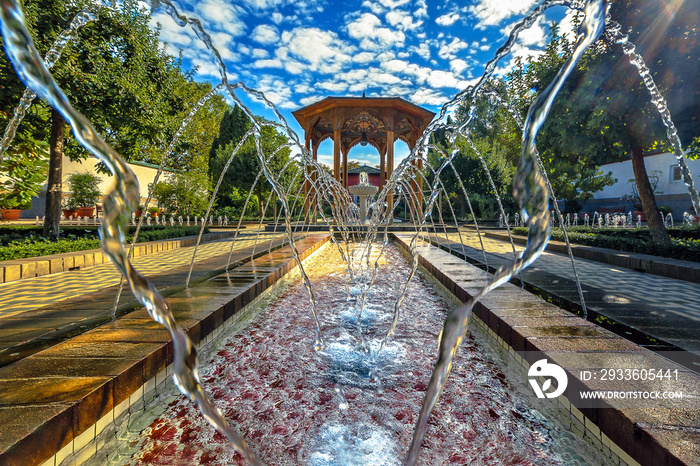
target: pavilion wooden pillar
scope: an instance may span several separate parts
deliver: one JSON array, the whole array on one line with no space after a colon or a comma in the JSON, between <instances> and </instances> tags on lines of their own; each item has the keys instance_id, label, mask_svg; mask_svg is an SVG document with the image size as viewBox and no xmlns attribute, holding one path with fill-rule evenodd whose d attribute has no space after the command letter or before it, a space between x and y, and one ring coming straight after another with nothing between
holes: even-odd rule
<instances>
[{"instance_id":1,"label":"pavilion wooden pillar","mask_svg":"<svg viewBox=\"0 0 700 466\"><path fill-rule=\"evenodd\" d=\"M394 165L394 150L395 134L393 130L387 130L387 180L390 179L393 173ZM387 193L387 212L391 212L393 209L393 189ZM393 223L393 214L388 219L388 223ZM383 170L381 175L383 177Z\"/></svg>"},{"instance_id":2,"label":"pavilion wooden pillar","mask_svg":"<svg viewBox=\"0 0 700 466\"><path fill-rule=\"evenodd\" d=\"M304 191L305 195L304 200L304 208L305 224L310 217L311 197L311 183L309 179L311 175L311 168L308 164L305 167L306 174L305 172ZM307 135L306 140L306 148L311 154L311 140Z\"/></svg>"},{"instance_id":3,"label":"pavilion wooden pillar","mask_svg":"<svg viewBox=\"0 0 700 466\"><path fill-rule=\"evenodd\" d=\"M312 174L312 179L313 183L311 192L312 194L312 210L311 223L316 224L317 222L317 212L319 199L318 198L318 192L316 184L318 179L318 174L316 170ZM317 139L312 140L313 146L312 154L314 162L317 162L319 141Z\"/></svg>"},{"instance_id":4,"label":"pavilion wooden pillar","mask_svg":"<svg viewBox=\"0 0 700 466\"><path fill-rule=\"evenodd\" d=\"M412 184L415 195L415 201L417 205L418 213L420 219L423 215L423 172L422 174L423 166L423 162L421 156L412 161L414 175Z\"/></svg>"},{"instance_id":5,"label":"pavilion wooden pillar","mask_svg":"<svg viewBox=\"0 0 700 466\"><path fill-rule=\"evenodd\" d=\"M384 186L386 182L385 172L386 168L385 160L386 156L386 154L383 150L380 154L380 174L379 189L381 190Z\"/></svg>"},{"instance_id":6,"label":"pavilion wooden pillar","mask_svg":"<svg viewBox=\"0 0 700 466\"><path fill-rule=\"evenodd\" d=\"M336 181L340 182L341 178L341 168L340 164L341 148L341 133L340 129L335 129L333 134L334 148L334 176Z\"/></svg>"},{"instance_id":7,"label":"pavilion wooden pillar","mask_svg":"<svg viewBox=\"0 0 700 466\"><path fill-rule=\"evenodd\" d=\"M342 157L343 155L342 164L342 184L347 190L348 184L348 150L342 150Z\"/></svg>"}]
</instances>

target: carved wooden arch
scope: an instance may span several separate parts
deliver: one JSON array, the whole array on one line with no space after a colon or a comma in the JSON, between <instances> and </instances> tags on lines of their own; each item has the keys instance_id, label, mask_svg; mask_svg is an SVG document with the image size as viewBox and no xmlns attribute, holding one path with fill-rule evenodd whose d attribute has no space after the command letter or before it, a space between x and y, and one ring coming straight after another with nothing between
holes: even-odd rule
<instances>
[{"instance_id":1,"label":"carved wooden arch","mask_svg":"<svg viewBox=\"0 0 700 466\"><path fill-rule=\"evenodd\" d=\"M360 118L361 114L365 113L378 120L384 127L384 132L389 128L386 117L378 111L374 109L368 108L357 107L355 108L346 108L339 117L340 127L341 131L347 129L351 129L355 122ZM345 127L350 120L354 123L348 128Z\"/></svg>"},{"instance_id":2,"label":"carved wooden arch","mask_svg":"<svg viewBox=\"0 0 700 466\"><path fill-rule=\"evenodd\" d=\"M377 150L380 157L386 154L386 139L368 139L368 145L372 146ZM347 155L351 150L361 142L361 138L355 138L349 143L343 145L343 153Z\"/></svg>"}]
</instances>

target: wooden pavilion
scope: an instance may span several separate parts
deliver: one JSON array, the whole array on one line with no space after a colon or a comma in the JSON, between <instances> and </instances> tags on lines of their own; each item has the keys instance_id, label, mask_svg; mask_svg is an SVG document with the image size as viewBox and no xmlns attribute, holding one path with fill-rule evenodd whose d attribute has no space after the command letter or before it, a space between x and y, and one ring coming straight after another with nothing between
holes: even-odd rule
<instances>
[{"instance_id":1,"label":"wooden pavilion","mask_svg":"<svg viewBox=\"0 0 700 466\"><path fill-rule=\"evenodd\" d=\"M394 144L397 139L404 140L411 151L435 114L401 98L363 97L329 97L292 113L303 129L306 147L316 161L319 144L325 139L332 138L334 145L334 159L333 170L334 176L346 189L348 180L348 153L357 144L374 146L380 154L380 190L392 175L394 167ZM422 180L416 180L416 195L422 204ZM388 193L387 200L389 207L393 209L393 193ZM307 181L305 193L308 202L311 185Z\"/></svg>"}]
</instances>

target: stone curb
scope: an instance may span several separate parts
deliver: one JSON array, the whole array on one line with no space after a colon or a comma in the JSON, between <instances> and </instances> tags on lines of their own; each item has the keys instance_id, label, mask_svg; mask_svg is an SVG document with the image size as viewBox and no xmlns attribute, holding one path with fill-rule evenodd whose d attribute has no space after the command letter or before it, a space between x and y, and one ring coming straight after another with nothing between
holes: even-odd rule
<instances>
[{"instance_id":1,"label":"stone curb","mask_svg":"<svg viewBox=\"0 0 700 466\"><path fill-rule=\"evenodd\" d=\"M0 261L0 284L67 271L78 270L110 262L101 249L81 251L6 261ZM187 237L140 243L134 246L132 257L137 257L189 246L196 244L197 236ZM214 241L235 235L235 231L211 233L202 235L202 243Z\"/></svg>"},{"instance_id":2,"label":"stone curb","mask_svg":"<svg viewBox=\"0 0 700 466\"><path fill-rule=\"evenodd\" d=\"M622 385L600 387L600 381L582 381L576 369L589 367L586 359L593 356L605 358L627 358L631 355L645 361L645 367L674 367L683 372L687 385L696 392L690 393L692 406L681 416L672 412L670 406L660 401L658 409L644 410L626 405L620 400L598 400L597 408L575 408L571 403L568 408L584 425L591 424L591 432L600 432L622 451L617 454L619 458L650 465L669 465L696 464L700 454L700 442L693 440L681 426L691 430L700 423L700 407L696 398L700 380L698 375L627 340L567 312L507 282L474 305L474 314L486 325L497 340L514 356L522 352L521 362L526 368L539 359L546 358L560 365L568 372L569 387L574 387L574 392L592 390L618 390ZM478 292L485 283L486 272L466 263L456 266L455 261L460 259L425 242L418 250L419 264L461 302L465 302ZM638 390L659 389L652 383L639 381ZM399 235L394 235L398 245L408 252L408 243ZM566 332L550 331L565 327Z\"/></svg>"},{"instance_id":3,"label":"stone curb","mask_svg":"<svg viewBox=\"0 0 700 466\"><path fill-rule=\"evenodd\" d=\"M700 263L643 254L617 251L613 249L601 248L583 245L571 244L572 254L577 257L633 270L685 281L700 283ZM568 255L566 244L562 242L550 240L546 248L547 252L554 252ZM483 233L486 237L510 242L508 234L487 231ZM520 245L526 245L527 237L512 234L513 242Z\"/></svg>"},{"instance_id":4,"label":"stone curb","mask_svg":"<svg viewBox=\"0 0 700 466\"><path fill-rule=\"evenodd\" d=\"M116 431L115 425L131 412L143 410L149 395L172 374L173 353L170 334L150 318L146 310L142 308L108 324L92 330L0 369L0 452L0 464L11 466L35 464L57 465L67 458L78 465L93 456ZM172 311L179 324L197 346L205 345L222 332L225 321L230 323L241 311L275 283L297 267L291 252L286 246L229 271L228 276L218 277L173 295L168 300ZM296 241L300 259L305 259L328 241L329 235L313 235Z\"/></svg>"}]
</instances>

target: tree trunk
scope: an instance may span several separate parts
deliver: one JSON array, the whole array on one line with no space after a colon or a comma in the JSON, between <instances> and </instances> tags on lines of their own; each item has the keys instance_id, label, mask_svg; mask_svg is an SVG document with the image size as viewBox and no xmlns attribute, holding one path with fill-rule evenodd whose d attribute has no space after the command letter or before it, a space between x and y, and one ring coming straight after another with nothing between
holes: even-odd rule
<instances>
[{"instance_id":1,"label":"tree trunk","mask_svg":"<svg viewBox=\"0 0 700 466\"><path fill-rule=\"evenodd\" d=\"M264 217L264 213L263 208L264 208L263 199L262 193L260 188L256 187L257 194L258 200L258 204L260 217L261 221Z\"/></svg>"},{"instance_id":2,"label":"tree trunk","mask_svg":"<svg viewBox=\"0 0 700 466\"><path fill-rule=\"evenodd\" d=\"M64 145L65 121L61 114L52 109L51 118L51 126L49 143L50 147L49 158L49 169L46 196L46 206L43 230L43 235L48 237L57 238L60 233L61 203L62 189L62 161Z\"/></svg>"},{"instance_id":3,"label":"tree trunk","mask_svg":"<svg viewBox=\"0 0 700 466\"><path fill-rule=\"evenodd\" d=\"M664 224L663 219L657 205L653 190L649 180L644 161L642 147L634 147L632 150L632 165L638 192L645 213L647 218L647 222L650 233L654 242L660 245L670 245L670 239Z\"/></svg>"}]
</instances>

